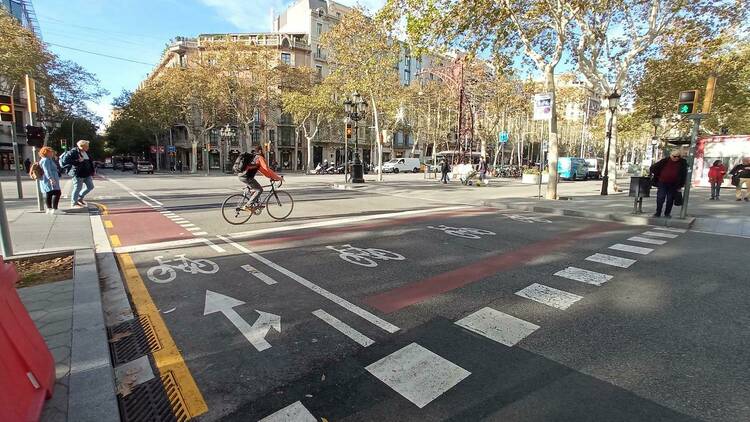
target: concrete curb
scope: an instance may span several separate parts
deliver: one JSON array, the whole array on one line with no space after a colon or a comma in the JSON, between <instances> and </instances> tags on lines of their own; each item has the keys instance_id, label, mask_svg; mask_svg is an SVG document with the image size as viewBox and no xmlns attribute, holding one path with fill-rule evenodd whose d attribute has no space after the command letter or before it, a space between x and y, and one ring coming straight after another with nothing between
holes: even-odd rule
<instances>
[{"instance_id":1,"label":"concrete curb","mask_svg":"<svg viewBox=\"0 0 750 422\"><path fill-rule=\"evenodd\" d=\"M549 214L585 218L590 218L602 220L609 220L631 225L646 225L670 227L675 228L690 229L695 220L695 217L689 217L684 220L678 219L670 219L641 216L625 214L608 213L562 208L557 208L533 205L507 203L487 201L482 201L483 206L501 209L509 209Z\"/></svg>"},{"instance_id":2,"label":"concrete curb","mask_svg":"<svg viewBox=\"0 0 750 422\"><path fill-rule=\"evenodd\" d=\"M72 329L70 382L69 387L68 421L119 421L119 411L116 394L113 370L110 356L108 339L104 319L96 260L93 249L75 251L74 278L74 295Z\"/></svg>"}]
</instances>

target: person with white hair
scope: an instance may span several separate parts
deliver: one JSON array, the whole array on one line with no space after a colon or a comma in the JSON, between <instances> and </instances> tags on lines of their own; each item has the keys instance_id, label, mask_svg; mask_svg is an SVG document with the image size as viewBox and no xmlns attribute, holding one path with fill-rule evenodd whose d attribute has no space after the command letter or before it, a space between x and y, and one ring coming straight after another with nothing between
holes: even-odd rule
<instances>
[{"instance_id":1,"label":"person with white hair","mask_svg":"<svg viewBox=\"0 0 750 422\"><path fill-rule=\"evenodd\" d=\"M93 181L94 167L88 153L90 142L87 140L79 140L74 148L64 154L60 159L60 164L67 173L72 176L73 185L71 195L71 208L82 208L87 206L84 197L93 190L94 186Z\"/></svg>"},{"instance_id":2,"label":"person with white hair","mask_svg":"<svg viewBox=\"0 0 750 422\"><path fill-rule=\"evenodd\" d=\"M680 149L676 149L671 151L669 156L659 161L652 166L650 170L654 183L657 187L656 211L653 217L661 217L664 208L664 217L671 218L671 213L674 203L674 199L678 191L684 187L687 181L687 161L682 156Z\"/></svg>"},{"instance_id":3,"label":"person with white hair","mask_svg":"<svg viewBox=\"0 0 750 422\"><path fill-rule=\"evenodd\" d=\"M729 173L732 177L732 183L735 187L736 201L741 201L750 202L750 156L745 156L740 163L735 166ZM743 186L745 186L745 190L743 193Z\"/></svg>"}]
</instances>

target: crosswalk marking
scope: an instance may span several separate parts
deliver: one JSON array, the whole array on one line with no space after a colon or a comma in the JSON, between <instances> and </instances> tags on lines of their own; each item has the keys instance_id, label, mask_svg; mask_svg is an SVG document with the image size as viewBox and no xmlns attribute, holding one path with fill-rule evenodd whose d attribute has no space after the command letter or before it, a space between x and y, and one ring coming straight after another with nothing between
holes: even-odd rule
<instances>
[{"instance_id":1,"label":"crosswalk marking","mask_svg":"<svg viewBox=\"0 0 750 422\"><path fill-rule=\"evenodd\" d=\"M182 227L187 228L192 227L196 227L196 225L191 223L180 223L179 225Z\"/></svg>"},{"instance_id":2,"label":"crosswalk marking","mask_svg":"<svg viewBox=\"0 0 750 422\"><path fill-rule=\"evenodd\" d=\"M202 232L193 232L193 235L200 236L207 235L208 233L204 231L200 231Z\"/></svg>"},{"instance_id":3,"label":"crosswalk marking","mask_svg":"<svg viewBox=\"0 0 750 422\"><path fill-rule=\"evenodd\" d=\"M357 343L364 347L368 347L374 343L374 341L345 323L321 309L319 309L311 313L335 329L348 337Z\"/></svg>"},{"instance_id":4,"label":"crosswalk marking","mask_svg":"<svg viewBox=\"0 0 750 422\"><path fill-rule=\"evenodd\" d=\"M566 269L558 271L553 275L593 285L600 286L614 277L611 275L605 274L588 270L575 267L567 267Z\"/></svg>"},{"instance_id":5,"label":"crosswalk marking","mask_svg":"<svg viewBox=\"0 0 750 422\"><path fill-rule=\"evenodd\" d=\"M187 230L193 232L199 231L202 229L198 227L190 227L188 228L187 229Z\"/></svg>"},{"instance_id":6,"label":"crosswalk marking","mask_svg":"<svg viewBox=\"0 0 750 422\"><path fill-rule=\"evenodd\" d=\"M675 228L661 227L654 227L655 230L668 231L668 232L681 233L685 233L688 231L684 229Z\"/></svg>"},{"instance_id":7,"label":"crosswalk marking","mask_svg":"<svg viewBox=\"0 0 750 422\"><path fill-rule=\"evenodd\" d=\"M420 408L422 408L469 376L470 372L423 347L414 342L403 348L369 365L365 369L398 393Z\"/></svg>"},{"instance_id":8,"label":"crosswalk marking","mask_svg":"<svg viewBox=\"0 0 750 422\"><path fill-rule=\"evenodd\" d=\"M535 283L517 292L516 295L553 307L563 310L567 309L573 304L583 297L537 283Z\"/></svg>"},{"instance_id":9,"label":"crosswalk marking","mask_svg":"<svg viewBox=\"0 0 750 422\"><path fill-rule=\"evenodd\" d=\"M654 237L660 237L664 238L673 239L678 237L678 235L669 233L652 231L647 231L641 234Z\"/></svg>"},{"instance_id":10,"label":"crosswalk marking","mask_svg":"<svg viewBox=\"0 0 750 422\"><path fill-rule=\"evenodd\" d=\"M597 253L584 259L590 261L600 263L617 267L623 268L627 268L636 262L636 260L605 254Z\"/></svg>"},{"instance_id":11,"label":"crosswalk marking","mask_svg":"<svg viewBox=\"0 0 750 422\"><path fill-rule=\"evenodd\" d=\"M540 327L534 324L488 307L485 307L454 323L468 330L510 347L513 346L535 331Z\"/></svg>"},{"instance_id":12,"label":"crosswalk marking","mask_svg":"<svg viewBox=\"0 0 750 422\"><path fill-rule=\"evenodd\" d=\"M317 418L309 412L307 408L299 401L294 403L260 420L259 422L317 422Z\"/></svg>"},{"instance_id":13,"label":"crosswalk marking","mask_svg":"<svg viewBox=\"0 0 750 422\"><path fill-rule=\"evenodd\" d=\"M243 269L268 285L272 285L278 283L274 279L267 275L261 272L254 267L248 264L242 266Z\"/></svg>"},{"instance_id":14,"label":"crosswalk marking","mask_svg":"<svg viewBox=\"0 0 750 422\"><path fill-rule=\"evenodd\" d=\"M634 236L627 239L629 241L642 243L656 245L662 245L664 244L668 242L664 240L648 238L640 236Z\"/></svg>"},{"instance_id":15,"label":"crosswalk marking","mask_svg":"<svg viewBox=\"0 0 750 422\"><path fill-rule=\"evenodd\" d=\"M622 244L618 243L609 247L609 249L639 254L642 255L646 255L652 252L655 249L634 246L630 245Z\"/></svg>"}]
</instances>

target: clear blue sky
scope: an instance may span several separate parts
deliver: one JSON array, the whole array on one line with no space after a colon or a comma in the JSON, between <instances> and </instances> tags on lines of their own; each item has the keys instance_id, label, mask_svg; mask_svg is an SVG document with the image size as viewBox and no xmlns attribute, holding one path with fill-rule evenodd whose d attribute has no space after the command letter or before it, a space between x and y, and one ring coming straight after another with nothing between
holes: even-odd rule
<instances>
[{"instance_id":1,"label":"clear blue sky","mask_svg":"<svg viewBox=\"0 0 750 422\"><path fill-rule=\"evenodd\" d=\"M66 0L32 0L38 18L43 40L49 43L150 63L157 63L167 42L175 36L193 36L203 33L270 31L271 8L277 13L291 4L292 0ZM49 48L61 58L75 61L97 76L110 95L90 107L106 120L109 116L111 99L124 89L133 90L152 68L148 65L132 63L85 53L53 45ZM362 4L371 9L380 7L385 0L337 0L344 4Z\"/></svg>"}]
</instances>

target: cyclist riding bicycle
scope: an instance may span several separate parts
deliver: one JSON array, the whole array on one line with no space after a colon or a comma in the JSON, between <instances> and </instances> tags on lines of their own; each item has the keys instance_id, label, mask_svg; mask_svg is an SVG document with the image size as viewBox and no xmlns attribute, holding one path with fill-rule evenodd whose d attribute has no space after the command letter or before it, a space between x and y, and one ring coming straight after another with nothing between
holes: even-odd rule
<instances>
[{"instance_id":1,"label":"cyclist riding bicycle","mask_svg":"<svg viewBox=\"0 0 750 422\"><path fill-rule=\"evenodd\" d=\"M259 182L254 179L258 171L259 171L268 178L273 181L281 181L282 177L270 169L263 155L261 146L256 146L251 153L243 153L237 158L234 164L233 170L238 174L239 180L247 186L252 193L247 204L256 205L255 202L263 191L263 189Z\"/></svg>"}]
</instances>

